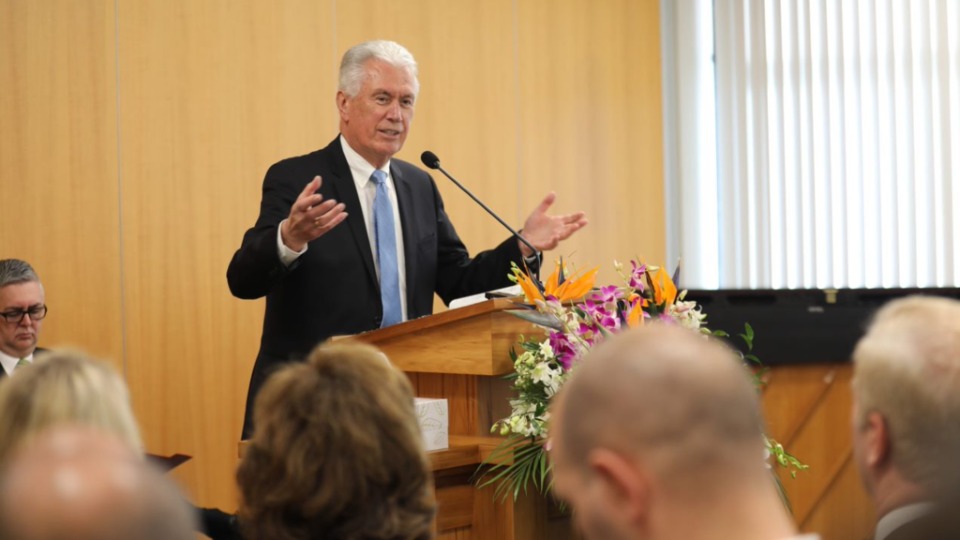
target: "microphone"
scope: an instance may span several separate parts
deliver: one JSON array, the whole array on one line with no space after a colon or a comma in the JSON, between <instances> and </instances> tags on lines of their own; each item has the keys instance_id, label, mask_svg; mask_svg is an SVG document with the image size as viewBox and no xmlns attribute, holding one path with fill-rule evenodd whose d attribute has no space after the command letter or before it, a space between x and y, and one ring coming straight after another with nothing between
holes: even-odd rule
<instances>
[{"instance_id":1,"label":"microphone","mask_svg":"<svg viewBox=\"0 0 960 540\"><path fill-rule=\"evenodd\" d=\"M540 252L534 247L520 234L509 225L484 203L477 198L474 194L458 181L441 166L439 158L432 152L428 150L421 153L421 160L425 166L434 170L438 170L444 175L493 217L515 237L532 251L537 259L538 266L537 273L539 273L540 259ZM532 276L537 281L536 276Z\"/></svg>"}]
</instances>

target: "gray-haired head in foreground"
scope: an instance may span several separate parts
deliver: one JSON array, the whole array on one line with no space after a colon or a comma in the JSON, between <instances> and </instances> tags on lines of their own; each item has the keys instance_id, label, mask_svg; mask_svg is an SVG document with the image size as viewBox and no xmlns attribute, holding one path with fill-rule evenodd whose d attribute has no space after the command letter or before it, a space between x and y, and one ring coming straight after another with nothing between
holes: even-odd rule
<instances>
[{"instance_id":1,"label":"gray-haired head in foreground","mask_svg":"<svg viewBox=\"0 0 960 540\"><path fill-rule=\"evenodd\" d=\"M949 298L914 295L892 301L879 310L866 333L858 343L853 354L855 399L857 414L855 420L857 432L865 430L869 413L880 413L886 422L891 449L889 458L903 477L929 490L960 490L960 468L956 461L960 451L960 328L960 301Z\"/></svg>"},{"instance_id":2,"label":"gray-haired head in foreground","mask_svg":"<svg viewBox=\"0 0 960 540\"><path fill-rule=\"evenodd\" d=\"M0 288L10 285L28 282L40 282L39 278L37 274L30 264L25 261L18 259L4 259L0 261Z\"/></svg>"},{"instance_id":3,"label":"gray-haired head in foreground","mask_svg":"<svg viewBox=\"0 0 960 540\"><path fill-rule=\"evenodd\" d=\"M401 45L393 41L377 40L361 43L349 49L343 56L340 67L339 82L339 90L343 92L350 97L355 97L361 88L366 72L364 65L368 60L375 59L385 62L396 67L407 69L414 79L414 93L419 94L419 82L417 78L418 70L416 61L411 53Z\"/></svg>"},{"instance_id":4,"label":"gray-haired head in foreground","mask_svg":"<svg viewBox=\"0 0 960 540\"><path fill-rule=\"evenodd\" d=\"M58 425L28 441L0 470L0 539L7 540L191 540L195 538L195 517L179 490L170 480L144 462L141 456L124 441L107 432L88 426Z\"/></svg>"}]
</instances>

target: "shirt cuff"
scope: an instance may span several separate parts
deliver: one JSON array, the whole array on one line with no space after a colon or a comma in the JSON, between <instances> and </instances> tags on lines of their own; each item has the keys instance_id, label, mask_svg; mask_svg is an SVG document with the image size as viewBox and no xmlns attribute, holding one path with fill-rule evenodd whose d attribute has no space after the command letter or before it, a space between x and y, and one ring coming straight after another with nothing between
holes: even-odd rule
<instances>
[{"instance_id":1,"label":"shirt cuff","mask_svg":"<svg viewBox=\"0 0 960 540\"><path fill-rule=\"evenodd\" d=\"M280 260L284 266L290 266L293 262L307 251L309 245L305 245L301 251L295 251L286 246L283 242L281 232L283 223L286 219L279 224L277 231L277 241L278 253Z\"/></svg>"}]
</instances>

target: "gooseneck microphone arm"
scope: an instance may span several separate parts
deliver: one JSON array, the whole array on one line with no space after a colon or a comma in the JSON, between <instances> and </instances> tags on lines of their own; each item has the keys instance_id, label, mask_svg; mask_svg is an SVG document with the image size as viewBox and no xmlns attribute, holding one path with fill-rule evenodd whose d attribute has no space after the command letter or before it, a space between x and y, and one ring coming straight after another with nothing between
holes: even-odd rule
<instances>
[{"instance_id":1,"label":"gooseneck microphone arm","mask_svg":"<svg viewBox=\"0 0 960 540\"><path fill-rule=\"evenodd\" d=\"M530 249L537 259L537 273L539 273L540 259L540 251L531 244L518 232L509 225L491 209L479 199L468 189L458 181L440 165L440 160L432 151L426 151L421 154L421 160L425 166L434 170L438 170L451 181L494 218L516 238Z\"/></svg>"}]
</instances>

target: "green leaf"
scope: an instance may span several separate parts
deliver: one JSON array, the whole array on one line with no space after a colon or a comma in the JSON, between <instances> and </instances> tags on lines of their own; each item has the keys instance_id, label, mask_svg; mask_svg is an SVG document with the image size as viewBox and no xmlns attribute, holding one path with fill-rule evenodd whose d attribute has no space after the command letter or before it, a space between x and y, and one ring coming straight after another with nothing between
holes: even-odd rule
<instances>
[{"instance_id":1,"label":"green leaf","mask_svg":"<svg viewBox=\"0 0 960 540\"><path fill-rule=\"evenodd\" d=\"M503 441L480 466L475 474L476 484L481 488L495 485L494 492L496 498L505 500L512 494L515 500L522 490L526 494L530 485L543 494L547 494L549 486L547 479L550 470L543 441L524 437L514 436ZM507 464L499 463L512 458L512 462Z\"/></svg>"},{"instance_id":2,"label":"green leaf","mask_svg":"<svg viewBox=\"0 0 960 540\"><path fill-rule=\"evenodd\" d=\"M752 327L748 322L744 324L745 329L744 333L738 335L745 343L748 351L752 351L754 338L754 331Z\"/></svg>"}]
</instances>

